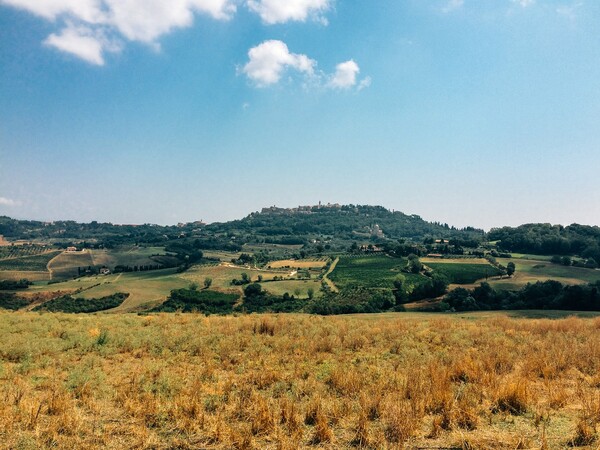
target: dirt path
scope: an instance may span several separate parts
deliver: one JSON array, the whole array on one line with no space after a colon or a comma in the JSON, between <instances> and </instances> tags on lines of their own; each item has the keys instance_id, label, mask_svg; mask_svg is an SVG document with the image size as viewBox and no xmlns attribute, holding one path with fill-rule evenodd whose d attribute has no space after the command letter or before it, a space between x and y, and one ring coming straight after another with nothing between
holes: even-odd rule
<instances>
[{"instance_id":1,"label":"dirt path","mask_svg":"<svg viewBox=\"0 0 600 450\"><path fill-rule=\"evenodd\" d=\"M55 260L64 253L62 253L62 252L58 254L48 262L46 267L48 272L49 272L49 279L52 280L53 280L53 271L51 267L51 265L53 262Z\"/></svg>"},{"instance_id":2,"label":"dirt path","mask_svg":"<svg viewBox=\"0 0 600 450\"><path fill-rule=\"evenodd\" d=\"M337 257L332 263L330 266L328 271L324 274L323 279L329 287L331 291L336 293L340 291L339 290L335 285L328 277L333 271L339 261L339 257Z\"/></svg>"}]
</instances>

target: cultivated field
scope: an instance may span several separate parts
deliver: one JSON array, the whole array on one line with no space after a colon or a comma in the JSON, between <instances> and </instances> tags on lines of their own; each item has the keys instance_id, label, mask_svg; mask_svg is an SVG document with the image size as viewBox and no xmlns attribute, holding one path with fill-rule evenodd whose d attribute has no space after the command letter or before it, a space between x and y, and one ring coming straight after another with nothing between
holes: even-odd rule
<instances>
[{"instance_id":1,"label":"cultivated field","mask_svg":"<svg viewBox=\"0 0 600 450\"><path fill-rule=\"evenodd\" d=\"M287 260L282 260L274 261L268 264L266 268L275 268L273 269L282 268L311 269L320 270L328 263L329 258L321 258L319 259L313 259L295 260L291 259Z\"/></svg>"},{"instance_id":2,"label":"cultivated field","mask_svg":"<svg viewBox=\"0 0 600 450\"><path fill-rule=\"evenodd\" d=\"M520 259L515 260L502 258L497 258L498 262L506 266L507 262L514 261L516 268L515 275L510 279L495 280L489 283L496 289L502 289L515 290L520 288L530 282L543 281L551 279L558 281L564 284L578 284L591 283L600 280L600 270L596 270L570 266L565 266L558 264L553 264L547 261Z\"/></svg>"},{"instance_id":3,"label":"cultivated field","mask_svg":"<svg viewBox=\"0 0 600 450\"><path fill-rule=\"evenodd\" d=\"M432 315L407 313L343 317L316 317L303 315L206 317L192 314L126 315L91 315L16 313L0 313L0 449L74 448L207 449L383 448L524 449L597 448L597 428L600 416L600 318L531 319L513 318L501 313L446 315Z\"/></svg>"},{"instance_id":4,"label":"cultivated field","mask_svg":"<svg viewBox=\"0 0 600 450\"><path fill-rule=\"evenodd\" d=\"M40 245L36 244L26 245L0 245L0 260L8 258L17 258L27 256L31 256L41 254L49 251L48 245Z\"/></svg>"},{"instance_id":5,"label":"cultivated field","mask_svg":"<svg viewBox=\"0 0 600 450\"><path fill-rule=\"evenodd\" d=\"M451 260L423 262L433 270L446 276L448 280L451 284L472 284L479 280L482 280L497 276L501 274L500 270L490 264L485 260L482 262L478 260L462 259L458 260Z\"/></svg>"},{"instance_id":6,"label":"cultivated field","mask_svg":"<svg viewBox=\"0 0 600 450\"><path fill-rule=\"evenodd\" d=\"M216 251L218 250L202 250L205 258L217 259L223 262L231 262L232 259L238 259L242 253L240 252Z\"/></svg>"},{"instance_id":7,"label":"cultivated field","mask_svg":"<svg viewBox=\"0 0 600 450\"><path fill-rule=\"evenodd\" d=\"M2 279L2 271L46 271L48 262L62 252L59 251L46 251L42 253L38 253L30 256L8 257L0 260L0 279Z\"/></svg>"},{"instance_id":8,"label":"cultivated field","mask_svg":"<svg viewBox=\"0 0 600 450\"><path fill-rule=\"evenodd\" d=\"M117 308L111 311L115 312L136 311L153 307L165 300L172 289L188 287L190 283L182 279L179 275L175 273L175 269L164 269L153 271L124 273L101 276L82 277L74 280L69 280L49 285L37 284L28 289L27 293L36 294L50 293L56 291L71 293L77 297L87 299L109 296L120 292L130 294L128 298Z\"/></svg>"},{"instance_id":9,"label":"cultivated field","mask_svg":"<svg viewBox=\"0 0 600 450\"><path fill-rule=\"evenodd\" d=\"M78 267L84 269L95 264L91 254L91 251L85 250L86 251L70 252L63 252L54 257L48 264L48 268L50 271L53 279L61 279L74 277L79 275Z\"/></svg>"},{"instance_id":10,"label":"cultivated field","mask_svg":"<svg viewBox=\"0 0 600 450\"><path fill-rule=\"evenodd\" d=\"M393 282L396 278L401 277L405 279L408 284L416 285L426 280L423 275L406 273L401 271L406 267L407 260L403 258L392 258L384 256L341 256L339 260L331 274L327 275L329 279L334 282L336 286L341 288L346 286L355 285L359 285L368 288L393 288Z\"/></svg>"},{"instance_id":11,"label":"cultivated field","mask_svg":"<svg viewBox=\"0 0 600 450\"><path fill-rule=\"evenodd\" d=\"M144 247L132 246L117 249L105 250L88 250L92 253L93 264L97 266L107 266L112 268L118 265L134 267L132 266L154 265L159 263L161 259L169 256L165 251L164 247Z\"/></svg>"},{"instance_id":12,"label":"cultivated field","mask_svg":"<svg viewBox=\"0 0 600 450\"><path fill-rule=\"evenodd\" d=\"M320 281L315 276L309 280L298 280L292 269L266 270L245 268L225 263L218 265L202 265L194 266L184 273L177 273L175 269L167 269L139 272L131 272L97 276L86 276L51 284L37 283L26 291L32 295L52 293L58 291L69 293L79 298L89 299L105 297L118 293L130 294L122 305L110 312L138 311L151 308L165 300L173 289L188 287L194 283L202 288L205 278L212 278L211 289L227 293L234 293L242 297L244 286L232 285L232 279L242 279L242 273L246 273L253 282L258 281L259 275L263 277L262 287L271 294L282 295L286 292L297 297L304 298L308 297L308 290L312 289L316 297L320 294ZM26 278L28 273L18 272L12 279ZM278 281L272 281L274 277L278 277Z\"/></svg>"},{"instance_id":13,"label":"cultivated field","mask_svg":"<svg viewBox=\"0 0 600 450\"><path fill-rule=\"evenodd\" d=\"M253 281L257 281L259 276L266 280L270 280L277 276L289 277L292 271L275 271L258 269L236 266L232 264L223 263L218 265L208 265L194 266L183 274L182 277L190 282L195 282L201 286L205 278L211 278L212 282L211 289L226 291L237 291L241 292L240 286L233 286L231 283L233 279L241 279L244 272Z\"/></svg>"},{"instance_id":14,"label":"cultivated field","mask_svg":"<svg viewBox=\"0 0 600 450\"><path fill-rule=\"evenodd\" d=\"M0 281L5 280L15 280L27 279L31 281L50 281L50 272L46 271L24 271L4 270L0 270Z\"/></svg>"}]
</instances>

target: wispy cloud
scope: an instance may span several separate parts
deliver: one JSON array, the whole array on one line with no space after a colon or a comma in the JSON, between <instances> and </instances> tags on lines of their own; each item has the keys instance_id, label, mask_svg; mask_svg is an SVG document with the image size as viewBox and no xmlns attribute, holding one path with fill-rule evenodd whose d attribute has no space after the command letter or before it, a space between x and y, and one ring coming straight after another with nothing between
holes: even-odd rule
<instances>
[{"instance_id":1,"label":"wispy cloud","mask_svg":"<svg viewBox=\"0 0 600 450\"><path fill-rule=\"evenodd\" d=\"M571 21L576 21L577 17L578 10L584 5L580 2L569 5L564 5L556 8L556 12L560 15L566 18Z\"/></svg>"},{"instance_id":2,"label":"wispy cloud","mask_svg":"<svg viewBox=\"0 0 600 450\"><path fill-rule=\"evenodd\" d=\"M464 5L464 0L448 0L441 10L445 13L449 13L459 9L463 7Z\"/></svg>"},{"instance_id":3,"label":"wispy cloud","mask_svg":"<svg viewBox=\"0 0 600 450\"><path fill-rule=\"evenodd\" d=\"M8 206L10 207L15 206L19 206L21 203L18 201L8 198L0 196L0 206Z\"/></svg>"},{"instance_id":4,"label":"wispy cloud","mask_svg":"<svg viewBox=\"0 0 600 450\"><path fill-rule=\"evenodd\" d=\"M535 0L511 0L512 2L513 3L518 5L523 8L526 8L533 5L535 2Z\"/></svg>"}]
</instances>

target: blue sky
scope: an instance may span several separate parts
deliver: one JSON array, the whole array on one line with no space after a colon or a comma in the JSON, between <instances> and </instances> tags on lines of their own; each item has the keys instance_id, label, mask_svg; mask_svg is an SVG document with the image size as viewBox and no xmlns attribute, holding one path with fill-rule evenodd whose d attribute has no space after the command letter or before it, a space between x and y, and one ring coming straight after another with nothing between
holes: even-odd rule
<instances>
[{"instance_id":1,"label":"blue sky","mask_svg":"<svg viewBox=\"0 0 600 450\"><path fill-rule=\"evenodd\" d=\"M267 205L293 206L323 202L375 204L458 226L490 227L535 222L600 224L598 173L600 159L600 1L582 0L257 0L0 0L0 214L18 218L170 224L201 219L210 222L240 218Z\"/></svg>"}]
</instances>

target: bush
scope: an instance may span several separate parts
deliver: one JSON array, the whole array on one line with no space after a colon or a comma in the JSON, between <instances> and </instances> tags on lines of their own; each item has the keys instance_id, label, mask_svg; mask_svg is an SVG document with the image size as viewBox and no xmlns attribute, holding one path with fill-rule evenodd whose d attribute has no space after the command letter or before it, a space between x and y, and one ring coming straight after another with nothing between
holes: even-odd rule
<instances>
[{"instance_id":1,"label":"bush","mask_svg":"<svg viewBox=\"0 0 600 450\"><path fill-rule=\"evenodd\" d=\"M27 289L30 285L34 284L32 282L26 279L22 279L17 281L13 280L4 280L0 281L0 290L12 290Z\"/></svg>"},{"instance_id":2,"label":"bush","mask_svg":"<svg viewBox=\"0 0 600 450\"><path fill-rule=\"evenodd\" d=\"M23 299L12 293L0 293L0 308L11 310L17 310L24 307L30 303L28 301Z\"/></svg>"},{"instance_id":3,"label":"bush","mask_svg":"<svg viewBox=\"0 0 600 450\"><path fill-rule=\"evenodd\" d=\"M214 291L205 290L199 290L192 288L184 288L171 291L169 298L162 304L151 310L154 312L174 312L178 311L185 312L201 312L207 314L223 314L233 312L233 305L237 302L238 296L234 294L226 294Z\"/></svg>"},{"instance_id":4,"label":"bush","mask_svg":"<svg viewBox=\"0 0 600 450\"><path fill-rule=\"evenodd\" d=\"M99 298L86 299L80 298L74 298L68 295L51 300L38 306L32 310L36 311L63 312L70 313L89 313L111 309L121 305L129 295L125 293L117 293L110 296Z\"/></svg>"}]
</instances>

